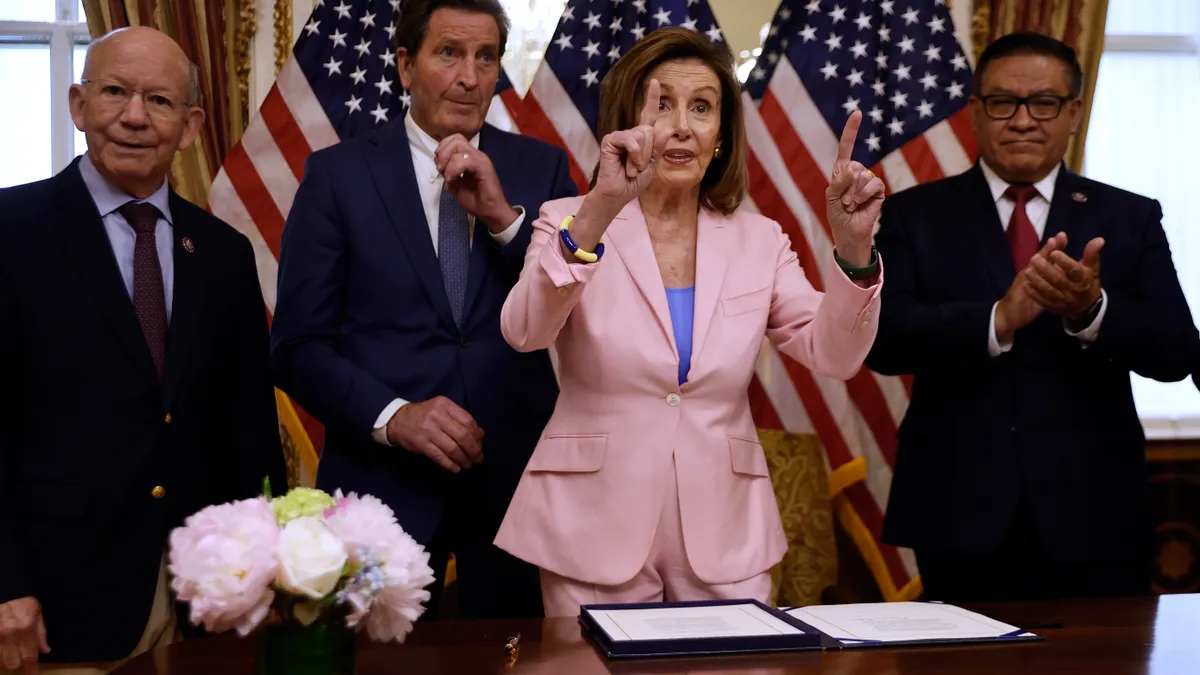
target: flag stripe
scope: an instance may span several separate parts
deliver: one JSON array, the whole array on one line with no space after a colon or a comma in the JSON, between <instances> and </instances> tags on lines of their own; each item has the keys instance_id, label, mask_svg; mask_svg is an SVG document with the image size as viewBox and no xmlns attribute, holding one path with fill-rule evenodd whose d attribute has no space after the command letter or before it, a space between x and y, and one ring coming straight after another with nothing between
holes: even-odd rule
<instances>
[{"instance_id":1,"label":"flag stripe","mask_svg":"<svg viewBox=\"0 0 1200 675\"><path fill-rule=\"evenodd\" d=\"M917 184L939 179L944 177L935 157L925 137L919 136L906 143L900 150L908 165Z\"/></svg>"},{"instance_id":2,"label":"flag stripe","mask_svg":"<svg viewBox=\"0 0 1200 675\"><path fill-rule=\"evenodd\" d=\"M781 119L787 121L819 168L818 176L832 176L834 162L837 156L841 129L831 130L823 115L787 59L781 59L768 89L769 95L777 101L782 114Z\"/></svg>"},{"instance_id":3,"label":"flag stripe","mask_svg":"<svg viewBox=\"0 0 1200 675\"><path fill-rule=\"evenodd\" d=\"M289 58L281 70L277 82L280 93L292 115L292 121L300 130L312 152L337 144L341 138L330 122L321 103L316 97L309 82L296 58Z\"/></svg>"},{"instance_id":4,"label":"flag stripe","mask_svg":"<svg viewBox=\"0 0 1200 675\"><path fill-rule=\"evenodd\" d=\"M555 127L545 114L541 106L535 98L516 99L515 91L510 89L501 95L520 133L530 136L562 148L565 143ZM586 193L590 182L586 174L580 166L573 153L568 153L569 171L581 195Z\"/></svg>"},{"instance_id":5,"label":"flag stripe","mask_svg":"<svg viewBox=\"0 0 1200 675\"><path fill-rule=\"evenodd\" d=\"M947 120L964 153L968 158L969 164L974 162L974 158L978 156L977 140L974 133L969 116L969 109L965 108L950 116Z\"/></svg>"},{"instance_id":6,"label":"flag stripe","mask_svg":"<svg viewBox=\"0 0 1200 675\"><path fill-rule=\"evenodd\" d=\"M823 170L814 159L804 142L782 114L783 109L770 90L764 97L759 111L770 136L774 139L782 157L784 166L820 224L825 236L832 237L832 230L825 213L825 191L828 186Z\"/></svg>"},{"instance_id":7,"label":"flag stripe","mask_svg":"<svg viewBox=\"0 0 1200 675\"><path fill-rule=\"evenodd\" d=\"M930 129L926 134L929 146L942 170L943 175L947 176L956 175L970 169L971 163L948 120L944 120Z\"/></svg>"},{"instance_id":8,"label":"flag stripe","mask_svg":"<svg viewBox=\"0 0 1200 675\"><path fill-rule=\"evenodd\" d=\"M541 109L554 111L554 115L545 117L581 169L588 171L597 164L599 157L599 144L591 128L551 70L547 68L539 68L529 90Z\"/></svg>"},{"instance_id":9,"label":"flag stripe","mask_svg":"<svg viewBox=\"0 0 1200 675\"><path fill-rule=\"evenodd\" d=\"M279 253L280 238L285 220L276 205L244 147L245 136L242 143L236 146L228 153L222 171L227 174L239 200L257 227L269 249L277 261Z\"/></svg>"},{"instance_id":10,"label":"flag stripe","mask_svg":"<svg viewBox=\"0 0 1200 675\"><path fill-rule=\"evenodd\" d=\"M260 109L260 115L272 139L287 162L296 181L297 187L304 174L305 161L312 150L299 127L292 122L293 118L281 93L279 87L272 87ZM295 198L293 189L291 198Z\"/></svg>"}]
</instances>

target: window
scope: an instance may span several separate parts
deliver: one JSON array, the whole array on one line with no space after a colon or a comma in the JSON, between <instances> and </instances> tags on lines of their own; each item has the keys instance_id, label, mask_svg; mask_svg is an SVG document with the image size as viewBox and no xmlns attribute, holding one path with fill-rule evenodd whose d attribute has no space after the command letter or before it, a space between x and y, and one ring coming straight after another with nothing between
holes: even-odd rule
<instances>
[{"instance_id":1,"label":"window","mask_svg":"<svg viewBox=\"0 0 1200 675\"><path fill-rule=\"evenodd\" d=\"M0 188L46 178L66 167L75 156L85 150L83 135L75 130L69 113L68 90L70 84L78 81L89 36L81 2L77 0L0 0L0 78L15 105L0 106L0 146L5 150L0 166Z\"/></svg>"},{"instance_id":2,"label":"window","mask_svg":"<svg viewBox=\"0 0 1200 675\"><path fill-rule=\"evenodd\" d=\"M1200 104L1200 4L1193 0L1109 0L1104 51L1102 56L1086 144L1084 172L1088 177L1160 200L1164 214L1163 223L1180 281L1195 319L1200 318L1200 234L1195 226L1200 220L1200 196L1187 169L1188 162L1200 152L1200 136L1192 119ZM1134 398L1149 438L1200 437L1200 394L1190 379L1174 383L1161 383L1132 375Z\"/></svg>"}]
</instances>

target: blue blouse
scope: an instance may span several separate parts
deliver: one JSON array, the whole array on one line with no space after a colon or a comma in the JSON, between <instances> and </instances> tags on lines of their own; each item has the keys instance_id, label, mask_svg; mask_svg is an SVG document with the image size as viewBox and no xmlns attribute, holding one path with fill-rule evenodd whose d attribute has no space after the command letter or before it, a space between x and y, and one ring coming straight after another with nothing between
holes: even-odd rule
<instances>
[{"instance_id":1,"label":"blue blouse","mask_svg":"<svg viewBox=\"0 0 1200 675\"><path fill-rule=\"evenodd\" d=\"M690 366L692 347L692 336L695 288L693 286L684 288L667 288L666 292L676 346L679 354L678 381L681 385L686 381Z\"/></svg>"}]
</instances>

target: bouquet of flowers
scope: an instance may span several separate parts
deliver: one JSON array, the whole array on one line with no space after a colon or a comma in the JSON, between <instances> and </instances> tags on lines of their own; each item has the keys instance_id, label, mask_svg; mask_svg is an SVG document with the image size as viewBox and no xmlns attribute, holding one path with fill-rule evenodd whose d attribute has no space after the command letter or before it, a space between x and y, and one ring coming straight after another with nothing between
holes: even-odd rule
<instances>
[{"instance_id":1,"label":"bouquet of flowers","mask_svg":"<svg viewBox=\"0 0 1200 675\"><path fill-rule=\"evenodd\" d=\"M351 630L365 629L372 640L404 642L431 595L425 589L434 579L427 552L401 528L390 508L374 497L298 488L272 500L268 484L266 496L208 507L190 517L170 535L169 557L170 585L180 601L189 603L191 622L215 633L235 629L244 637L264 623L291 623L309 626L320 619L342 621Z\"/></svg>"}]
</instances>

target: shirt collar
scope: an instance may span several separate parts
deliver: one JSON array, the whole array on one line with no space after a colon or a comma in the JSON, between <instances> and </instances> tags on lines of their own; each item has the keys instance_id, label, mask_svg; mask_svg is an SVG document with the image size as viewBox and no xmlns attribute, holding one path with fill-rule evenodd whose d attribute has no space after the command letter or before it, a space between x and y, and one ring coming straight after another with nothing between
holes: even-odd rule
<instances>
[{"instance_id":1,"label":"shirt collar","mask_svg":"<svg viewBox=\"0 0 1200 675\"><path fill-rule=\"evenodd\" d=\"M167 181L164 177L163 184L151 196L143 200L138 200L118 188L101 175L86 152L79 161L79 169L85 184L102 218L106 217L130 201L142 201L154 205L168 224L174 224L169 206L169 189Z\"/></svg>"},{"instance_id":2,"label":"shirt collar","mask_svg":"<svg viewBox=\"0 0 1200 675\"><path fill-rule=\"evenodd\" d=\"M998 202L1005 194L1010 184L998 175L982 158L980 164L992 195L994 202ZM1057 163L1048 175L1032 185L1047 202L1052 202L1056 180L1061 168L1061 163Z\"/></svg>"},{"instance_id":3,"label":"shirt collar","mask_svg":"<svg viewBox=\"0 0 1200 675\"><path fill-rule=\"evenodd\" d=\"M409 141L410 148L414 154L418 154L435 164L435 153L439 142L427 133L416 123L411 114L405 116L404 122ZM473 148L478 149L479 145L479 133L476 133L469 141Z\"/></svg>"}]
</instances>

